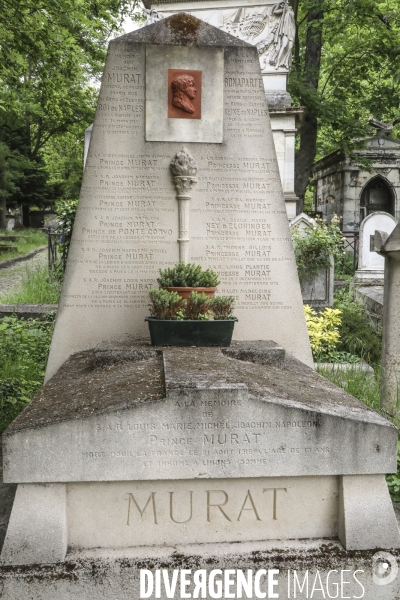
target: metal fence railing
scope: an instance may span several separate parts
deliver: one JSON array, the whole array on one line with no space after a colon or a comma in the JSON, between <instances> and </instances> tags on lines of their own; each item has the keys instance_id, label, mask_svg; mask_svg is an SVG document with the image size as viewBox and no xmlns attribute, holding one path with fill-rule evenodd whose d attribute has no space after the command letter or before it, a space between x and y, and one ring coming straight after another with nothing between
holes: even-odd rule
<instances>
[{"instance_id":1,"label":"metal fence railing","mask_svg":"<svg viewBox=\"0 0 400 600\"><path fill-rule=\"evenodd\" d=\"M359 231L352 232L343 232L343 237L345 238L344 245L344 250L347 252L352 253L353 257L353 271L357 270L358 265L359 247Z\"/></svg>"},{"instance_id":2,"label":"metal fence railing","mask_svg":"<svg viewBox=\"0 0 400 600\"><path fill-rule=\"evenodd\" d=\"M56 232L56 230L48 226L47 230L48 240L48 265L49 271L54 270L62 266L63 270L65 268L66 257L63 244L64 233Z\"/></svg>"}]
</instances>

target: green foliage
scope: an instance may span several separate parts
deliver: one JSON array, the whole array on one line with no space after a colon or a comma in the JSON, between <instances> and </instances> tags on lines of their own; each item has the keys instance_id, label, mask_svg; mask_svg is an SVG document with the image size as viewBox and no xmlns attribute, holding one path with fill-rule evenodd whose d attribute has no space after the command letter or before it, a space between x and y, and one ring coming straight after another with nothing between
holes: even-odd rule
<instances>
[{"instance_id":1,"label":"green foliage","mask_svg":"<svg viewBox=\"0 0 400 600\"><path fill-rule=\"evenodd\" d=\"M186 301L179 296L177 292L154 288L149 291L149 295L151 303L149 307L151 312L151 316L157 319L177 319L182 318L182 309L186 306Z\"/></svg>"},{"instance_id":2,"label":"green foliage","mask_svg":"<svg viewBox=\"0 0 400 600\"><path fill-rule=\"evenodd\" d=\"M29 230L29 229L22 232L20 230L0 233L0 246L4 244L13 246L14 248L0 254L0 260L6 260L23 255L36 248L47 245L47 236L43 231L37 230ZM18 238L17 240L13 240L14 236Z\"/></svg>"},{"instance_id":3,"label":"green foliage","mask_svg":"<svg viewBox=\"0 0 400 600\"><path fill-rule=\"evenodd\" d=\"M333 218L330 225L321 220L317 220L317 224L312 228L305 230L300 230L295 227L292 231L292 236L294 244L294 249L299 278L301 283L314 278L317 274L319 269L330 267L330 255L337 257L341 256L344 252L343 247L343 237L339 225L339 219Z\"/></svg>"},{"instance_id":4,"label":"green foliage","mask_svg":"<svg viewBox=\"0 0 400 600\"><path fill-rule=\"evenodd\" d=\"M398 442L397 461L397 473L392 475L386 475L386 479L391 497L393 502L400 502L400 442Z\"/></svg>"},{"instance_id":5,"label":"green foliage","mask_svg":"<svg viewBox=\"0 0 400 600\"><path fill-rule=\"evenodd\" d=\"M318 315L309 305L305 305L304 308L308 332L312 351L314 358L323 361L331 362L330 357L330 353L336 350L340 337L338 328L341 322L341 312L338 310L327 308Z\"/></svg>"},{"instance_id":6,"label":"green foliage","mask_svg":"<svg viewBox=\"0 0 400 600\"><path fill-rule=\"evenodd\" d=\"M187 302L186 306L184 310L185 318L192 320L208 320L211 313L210 308L211 303L211 299L204 293L199 293L192 291Z\"/></svg>"},{"instance_id":7,"label":"green foliage","mask_svg":"<svg viewBox=\"0 0 400 600\"><path fill-rule=\"evenodd\" d=\"M192 291L188 300L182 299L177 292L162 289L153 289L149 291L151 316L158 319L171 319L208 320L213 313L215 319L233 319L232 312L235 301L234 297L218 297L210 298L204 293L200 293Z\"/></svg>"},{"instance_id":8,"label":"green foliage","mask_svg":"<svg viewBox=\"0 0 400 600\"><path fill-rule=\"evenodd\" d=\"M335 293L334 307L341 311L341 323L339 327L340 339L337 345L336 349L354 354L373 366L381 364L382 344L381 332L376 332L373 328L370 319L366 310L363 306L354 301L353 293L345 288Z\"/></svg>"},{"instance_id":9,"label":"green foliage","mask_svg":"<svg viewBox=\"0 0 400 600\"><path fill-rule=\"evenodd\" d=\"M53 273L49 273L47 266L43 266L35 269L27 269L21 281L19 288L15 291L8 292L0 296L0 302L6 304L58 304L60 294L61 282Z\"/></svg>"},{"instance_id":10,"label":"green foliage","mask_svg":"<svg viewBox=\"0 0 400 600\"><path fill-rule=\"evenodd\" d=\"M335 278L342 279L347 279L349 280L353 278L355 268L354 261L354 257L353 252L344 251L339 257L335 258L335 263L334 267Z\"/></svg>"},{"instance_id":11,"label":"green foliage","mask_svg":"<svg viewBox=\"0 0 400 600\"><path fill-rule=\"evenodd\" d=\"M163 287L215 287L220 283L218 275L210 269L203 270L202 265L180 262L173 267L164 270L160 269L160 276L157 280L158 284Z\"/></svg>"},{"instance_id":12,"label":"green foliage","mask_svg":"<svg viewBox=\"0 0 400 600\"><path fill-rule=\"evenodd\" d=\"M400 57L400 17L398 0L300 0L297 14L298 34L294 50L294 60L289 80L289 89L295 105L305 106L318 120L317 158L334 151L339 147L350 152L357 147L357 139L369 133L368 118L372 115L381 120L389 122L400 118L400 70L398 66ZM322 41L321 66L312 73L306 61L306 41L320 25L322 29ZM319 84L316 90L310 84L310 79L319 77ZM316 20L308 18L314 14L319 15Z\"/></svg>"},{"instance_id":13,"label":"green foliage","mask_svg":"<svg viewBox=\"0 0 400 600\"><path fill-rule=\"evenodd\" d=\"M28 403L34 394L42 386L53 328L52 317L44 321L30 319L26 321L13 316L4 318L0 321L0 434Z\"/></svg>"},{"instance_id":14,"label":"green foliage","mask_svg":"<svg viewBox=\"0 0 400 600\"><path fill-rule=\"evenodd\" d=\"M337 368L326 368L317 365L317 371L333 383L364 403L365 405L374 410L380 411L380 369L377 368L374 375L365 373L360 367L360 365L355 364L344 370Z\"/></svg>"},{"instance_id":15,"label":"green foliage","mask_svg":"<svg viewBox=\"0 0 400 600\"><path fill-rule=\"evenodd\" d=\"M214 315L214 319L222 320L233 319L233 311L235 303L235 298L231 296L214 296L211 300L211 305L210 307Z\"/></svg>"},{"instance_id":16,"label":"green foliage","mask_svg":"<svg viewBox=\"0 0 400 600\"><path fill-rule=\"evenodd\" d=\"M78 200L69 199L58 203L56 210L58 224L57 231L62 237L62 243L58 246L58 250L62 257L62 266L66 265L73 229L74 221L75 221L78 204Z\"/></svg>"},{"instance_id":17,"label":"green foliage","mask_svg":"<svg viewBox=\"0 0 400 600\"><path fill-rule=\"evenodd\" d=\"M50 204L57 198L78 193L82 168L84 130L93 121L98 92L94 85L103 68L108 38L121 27L121 20L132 4L129 0L105 0L100 3L89 0L18 0L18 2L2 2L0 15L0 202L3 206L17 203L43 205Z\"/></svg>"}]
</instances>

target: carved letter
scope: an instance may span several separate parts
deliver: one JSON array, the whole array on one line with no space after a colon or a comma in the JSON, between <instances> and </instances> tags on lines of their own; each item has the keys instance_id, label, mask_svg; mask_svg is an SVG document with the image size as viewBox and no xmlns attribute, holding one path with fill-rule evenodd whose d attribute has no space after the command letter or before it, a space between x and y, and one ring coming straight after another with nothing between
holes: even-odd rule
<instances>
[{"instance_id":1,"label":"carved letter","mask_svg":"<svg viewBox=\"0 0 400 600\"><path fill-rule=\"evenodd\" d=\"M253 500L251 494L249 489L245 498L241 509L238 517L237 521L240 521L240 518L243 511L253 511L256 517L256 520L261 521L258 514ZM245 508L245 505L247 501L248 498L251 505L251 508Z\"/></svg>"},{"instance_id":2,"label":"carved letter","mask_svg":"<svg viewBox=\"0 0 400 600\"><path fill-rule=\"evenodd\" d=\"M169 492L170 496L170 517L173 522L178 523L185 523L190 521L192 517L192 511L193 505L192 501L193 497L193 492L191 491L189 492L190 496L190 514L189 518L183 521L178 521L174 519L173 514L173 496L174 492Z\"/></svg>"},{"instance_id":3,"label":"carved letter","mask_svg":"<svg viewBox=\"0 0 400 600\"><path fill-rule=\"evenodd\" d=\"M287 492L287 488L267 488L263 489L263 493L266 491L272 491L273 489L273 520L277 520L277 495L277 491L283 491Z\"/></svg>"},{"instance_id":4,"label":"carved letter","mask_svg":"<svg viewBox=\"0 0 400 600\"><path fill-rule=\"evenodd\" d=\"M207 521L211 523L210 514L210 508L213 507L218 507L221 512L225 518L229 521L231 521L231 520L221 507L225 505L228 501L228 495L225 491L221 490L208 490L206 491L207 495ZM210 501L210 494L214 492L217 493L221 493L223 494L225 498L223 502L221 503L215 504L211 504Z\"/></svg>"},{"instance_id":5,"label":"carved letter","mask_svg":"<svg viewBox=\"0 0 400 600\"><path fill-rule=\"evenodd\" d=\"M144 512L151 501L153 511L154 523L157 524L156 508L155 501L155 492L151 492L149 497L143 509L141 509L132 493L128 493L128 508L127 525L130 526L130 514L131 500L138 510L142 519Z\"/></svg>"}]
</instances>

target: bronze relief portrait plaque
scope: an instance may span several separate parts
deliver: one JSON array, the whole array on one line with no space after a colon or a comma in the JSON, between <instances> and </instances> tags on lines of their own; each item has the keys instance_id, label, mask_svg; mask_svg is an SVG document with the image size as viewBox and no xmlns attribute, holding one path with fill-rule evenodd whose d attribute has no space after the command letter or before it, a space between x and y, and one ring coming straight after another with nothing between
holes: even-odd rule
<instances>
[{"instance_id":1,"label":"bronze relief portrait plaque","mask_svg":"<svg viewBox=\"0 0 400 600\"><path fill-rule=\"evenodd\" d=\"M168 118L201 119L201 99L202 71L194 70L184 70L168 69Z\"/></svg>"}]
</instances>

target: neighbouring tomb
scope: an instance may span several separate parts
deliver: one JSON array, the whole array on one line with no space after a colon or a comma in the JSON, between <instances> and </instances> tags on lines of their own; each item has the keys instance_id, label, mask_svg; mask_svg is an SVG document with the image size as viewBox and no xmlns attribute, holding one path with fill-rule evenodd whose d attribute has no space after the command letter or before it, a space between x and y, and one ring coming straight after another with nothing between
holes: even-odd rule
<instances>
[{"instance_id":1,"label":"neighbouring tomb","mask_svg":"<svg viewBox=\"0 0 400 600\"><path fill-rule=\"evenodd\" d=\"M390 136L394 125L380 122L376 119L372 119L368 122L376 132L370 137L360 141L360 147L352 151L352 156L347 155L340 151L333 152L315 163L313 173L315 190L314 199L314 210L322 215L329 223L333 215L341 217L344 236L352 243L354 233L358 233L362 221L368 216L376 212L383 212L391 214L398 221L400 217L400 206L399 202L400 194L400 141ZM365 170L365 160L372 164L372 169Z\"/></svg>"},{"instance_id":2,"label":"neighbouring tomb","mask_svg":"<svg viewBox=\"0 0 400 600\"><path fill-rule=\"evenodd\" d=\"M358 263L358 267L354 276L354 283L364 286L370 286L383 285L384 281L384 258L375 252L373 244L371 242L371 238L377 230L384 232L388 235L392 232L397 223L394 217L388 213L378 211L371 214L362 221L360 228Z\"/></svg>"},{"instance_id":3,"label":"neighbouring tomb","mask_svg":"<svg viewBox=\"0 0 400 600\"><path fill-rule=\"evenodd\" d=\"M128 334L136 338L147 336L148 290L154 287L159 269L177 262L185 245L184 259L215 269L221 276L220 294L235 296L237 323L234 333L237 339L272 339L311 366L312 360L282 189L256 47L188 15L176 15L112 41L109 47L83 180L81 193L48 365L47 378L54 374L72 353L90 348L102 341L119 339ZM202 113L192 113L172 106L172 83L178 74L187 73L188 79L180 93ZM179 153L182 172L181 177L169 167ZM172 109L179 112L168 117Z\"/></svg>"},{"instance_id":4,"label":"neighbouring tomb","mask_svg":"<svg viewBox=\"0 0 400 600\"><path fill-rule=\"evenodd\" d=\"M383 231L375 231L372 242L374 248L385 260L383 307L382 348L382 369L381 402L382 406L389 414L397 415L399 410L400 352L400 309L399 298L400 276L400 225L398 223L390 235Z\"/></svg>"},{"instance_id":5,"label":"neighbouring tomb","mask_svg":"<svg viewBox=\"0 0 400 600\"><path fill-rule=\"evenodd\" d=\"M334 258L332 254L330 257L330 266L326 268L320 268L314 277L310 277L301 283L301 291L304 304L308 304L314 309L319 310L333 306L334 276ZM316 221L304 213L300 213L290 223L290 231L298 231L301 237L306 236L307 232L318 226Z\"/></svg>"}]
</instances>

